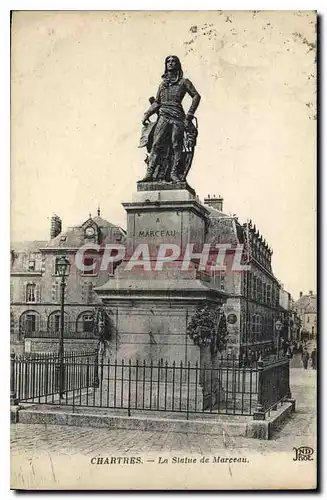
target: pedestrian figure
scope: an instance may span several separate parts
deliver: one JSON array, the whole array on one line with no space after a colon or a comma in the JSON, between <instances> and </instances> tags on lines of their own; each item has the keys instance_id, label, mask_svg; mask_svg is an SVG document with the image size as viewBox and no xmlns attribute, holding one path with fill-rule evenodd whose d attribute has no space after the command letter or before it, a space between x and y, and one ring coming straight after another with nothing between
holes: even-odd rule
<instances>
[{"instance_id":1,"label":"pedestrian figure","mask_svg":"<svg viewBox=\"0 0 327 500\"><path fill-rule=\"evenodd\" d=\"M307 369L308 368L309 354L306 347L305 349L304 347L304 350L302 354L302 361L304 369Z\"/></svg>"},{"instance_id":2,"label":"pedestrian figure","mask_svg":"<svg viewBox=\"0 0 327 500\"><path fill-rule=\"evenodd\" d=\"M317 352L315 347L314 347L311 354L311 363L312 369L316 369L317 363Z\"/></svg>"}]
</instances>

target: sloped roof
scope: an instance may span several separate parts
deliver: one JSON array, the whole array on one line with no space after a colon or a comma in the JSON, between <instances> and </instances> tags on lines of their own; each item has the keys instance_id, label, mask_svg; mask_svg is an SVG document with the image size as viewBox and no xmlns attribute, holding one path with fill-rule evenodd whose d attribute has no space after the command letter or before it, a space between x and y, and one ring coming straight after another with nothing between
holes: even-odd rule
<instances>
[{"instance_id":1,"label":"sloped roof","mask_svg":"<svg viewBox=\"0 0 327 500\"><path fill-rule=\"evenodd\" d=\"M34 241L29 241L11 242L11 246L10 244L11 250L12 250L18 253L24 252L27 253L35 253L39 252L39 249L44 246L47 242L48 241L40 241L36 240Z\"/></svg>"},{"instance_id":2,"label":"sloped roof","mask_svg":"<svg viewBox=\"0 0 327 500\"><path fill-rule=\"evenodd\" d=\"M230 216L221 211L218 210L214 208L209 205L206 204L205 207L210 213L210 217L230 217Z\"/></svg>"},{"instance_id":3,"label":"sloped roof","mask_svg":"<svg viewBox=\"0 0 327 500\"><path fill-rule=\"evenodd\" d=\"M100 227L117 227L115 228L119 227L115 225L104 219L100 216L96 216L91 219Z\"/></svg>"},{"instance_id":4,"label":"sloped roof","mask_svg":"<svg viewBox=\"0 0 327 500\"><path fill-rule=\"evenodd\" d=\"M210 223L206 239L206 242L212 244L225 243L236 244L243 241L243 228L236 222L235 218L220 211L216 209L206 205L206 207L210 213Z\"/></svg>"},{"instance_id":5,"label":"sloped roof","mask_svg":"<svg viewBox=\"0 0 327 500\"><path fill-rule=\"evenodd\" d=\"M86 226L89 224L94 224L99 228L102 238L102 243L109 243L117 240L118 233L122 238L122 242L124 240L126 232L120 227L111 223L99 216L89 218L80 225L71 227L54 238L48 241L42 248L78 248L85 243L84 231Z\"/></svg>"},{"instance_id":6,"label":"sloped roof","mask_svg":"<svg viewBox=\"0 0 327 500\"><path fill-rule=\"evenodd\" d=\"M310 296L311 300L310 301L306 307L304 313L316 313L317 311L317 301L316 296Z\"/></svg>"},{"instance_id":7,"label":"sloped roof","mask_svg":"<svg viewBox=\"0 0 327 500\"><path fill-rule=\"evenodd\" d=\"M316 301L316 295L304 295L301 297L296 301L295 300L294 307L297 309L306 309L309 304L314 300Z\"/></svg>"}]
</instances>

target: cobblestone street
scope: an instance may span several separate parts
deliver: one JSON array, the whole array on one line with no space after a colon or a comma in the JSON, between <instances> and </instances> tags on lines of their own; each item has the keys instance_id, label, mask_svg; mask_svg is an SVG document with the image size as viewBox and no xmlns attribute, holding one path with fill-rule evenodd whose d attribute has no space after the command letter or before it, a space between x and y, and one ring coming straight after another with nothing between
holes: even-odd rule
<instances>
[{"instance_id":1,"label":"cobblestone street","mask_svg":"<svg viewBox=\"0 0 327 500\"><path fill-rule=\"evenodd\" d=\"M264 453L276 451L291 451L293 447L304 446L311 446L315 448L316 424L315 414L316 410L316 372L312 370L305 370L301 368L292 368L291 373L291 384L292 394L296 399L296 412L280 429L276 431L272 440L268 441L262 441L239 437L224 436L210 436L170 432L166 433L111 430L93 428L49 425L29 425L21 424L11 425L11 446L13 455L22 451L41 450L66 454L82 453L88 455L93 454L110 453L129 454L155 452L185 452L202 454L207 453L215 453L224 448L257 451Z\"/></svg>"}]
</instances>

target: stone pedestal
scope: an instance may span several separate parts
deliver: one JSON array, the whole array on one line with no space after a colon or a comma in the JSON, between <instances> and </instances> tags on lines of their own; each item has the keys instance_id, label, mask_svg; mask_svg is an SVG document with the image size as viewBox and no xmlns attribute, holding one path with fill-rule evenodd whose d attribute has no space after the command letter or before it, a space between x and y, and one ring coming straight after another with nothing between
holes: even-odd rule
<instances>
[{"instance_id":1,"label":"stone pedestal","mask_svg":"<svg viewBox=\"0 0 327 500\"><path fill-rule=\"evenodd\" d=\"M202 252L206 232L208 225L208 211L199 201L193 189L185 183L169 184L140 183L130 202L123 203L127 213L127 249L125 259L106 284L95 290L111 315L114 333L112 349L117 360L147 361L180 362L194 364L200 360L199 348L189 339L186 329L191 316L198 306L208 304L221 305L226 299L226 295L210 284L208 278L198 270L198 262L191 262L183 269L184 248L191 244L193 252ZM162 244L174 245L175 251L181 250L172 261L165 261L167 255L161 253L161 261L159 249ZM136 265L131 266L131 259L142 258Z\"/></svg>"},{"instance_id":2,"label":"stone pedestal","mask_svg":"<svg viewBox=\"0 0 327 500\"><path fill-rule=\"evenodd\" d=\"M165 189L137 191L133 196L132 201L123 204L127 214L127 247L126 258L129 259L133 254L138 246L146 244L149 249L149 254L152 271L157 258L160 244L173 244L178 246L182 257L187 244L194 244L193 251L198 252L202 250L208 223L208 210L200 203L193 190L189 189L174 189L167 182Z\"/></svg>"}]
</instances>

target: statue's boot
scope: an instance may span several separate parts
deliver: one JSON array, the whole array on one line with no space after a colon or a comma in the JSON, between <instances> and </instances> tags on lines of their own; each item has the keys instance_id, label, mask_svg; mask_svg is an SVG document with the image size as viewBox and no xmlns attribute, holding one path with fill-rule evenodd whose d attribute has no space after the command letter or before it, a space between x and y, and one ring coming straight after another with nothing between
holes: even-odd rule
<instances>
[{"instance_id":1,"label":"statue's boot","mask_svg":"<svg viewBox=\"0 0 327 500\"><path fill-rule=\"evenodd\" d=\"M147 169L145 177L138 182L149 182L153 180L153 175L155 168L155 161L151 161L151 158L150 160Z\"/></svg>"},{"instance_id":2,"label":"statue's boot","mask_svg":"<svg viewBox=\"0 0 327 500\"><path fill-rule=\"evenodd\" d=\"M170 173L170 178L172 182L180 182L180 180L177 174L177 164L174 164Z\"/></svg>"}]
</instances>

